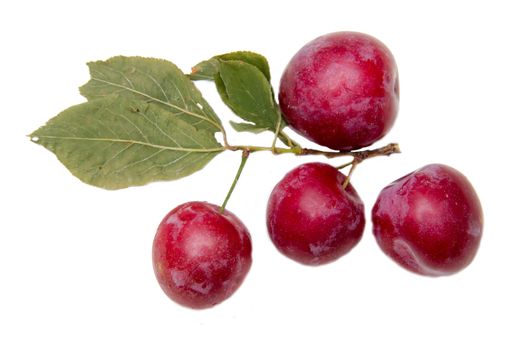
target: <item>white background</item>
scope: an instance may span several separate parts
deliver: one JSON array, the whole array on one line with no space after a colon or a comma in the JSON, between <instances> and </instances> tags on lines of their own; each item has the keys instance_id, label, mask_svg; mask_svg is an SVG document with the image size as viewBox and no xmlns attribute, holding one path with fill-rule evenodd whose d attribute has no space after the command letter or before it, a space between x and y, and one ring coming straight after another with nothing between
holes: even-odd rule
<instances>
[{"instance_id":1,"label":"white background","mask_svg":"<svg viewBox=\"0 0 525 350\"><path fill-rule=\"evenodd\" d=\"M420 349L524 349L525 304L524 300L525 234L523 223L523 160L525 55L523 14L518 1L449 1L431 2L367 1L236 2L222 1L122 1L79 1L4 1L0 7L1 185L0 250L0 349ZM351 253L332 264L316 268L301 266L281 256L268 239L265 224L265 204L273 185L298 163L325 159L253 154L228 207L251 229L254 264L244 284L233 297L213 309L197 311L182 308L165 297L154 277L151 265L151 244L159 221L172 208L191 199L221 203L235 172L241 155L229 152L216 157L203 171L182 180L108 192L82 183L70 174L49 151L30 142L25 136L67 107L84 101L76 89L89 79L85 62L121 54L167 58L188 72L192 65L213 55L236 50L251 50L264 54L270 62L275 87L288 60L303 44L320 35L342 29L368 32L388 45L397 60L401 81L401 110L395 127L378 145L399 141L403 154L368 161L358 168L352 180L369 212L379 191L391 181L427 163L440 162L454 166L468 176L482 200L485 216L484 237L477 257L467 269L452 277L424 278L405 271L385 257L374 242L369 221L362 241ZM204 82L199 87L224 121L234 118L218 98L213 86ZM230 142L268 145L272 135L237 135L230 131Z\"/></svg>"}]
</instances>

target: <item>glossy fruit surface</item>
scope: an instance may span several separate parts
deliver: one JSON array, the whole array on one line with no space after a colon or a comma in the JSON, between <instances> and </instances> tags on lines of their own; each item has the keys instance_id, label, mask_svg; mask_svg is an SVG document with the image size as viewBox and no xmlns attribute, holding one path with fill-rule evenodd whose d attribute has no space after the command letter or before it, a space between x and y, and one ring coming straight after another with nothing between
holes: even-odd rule
<instances>
[{"instance_id":1,"label":"glossy fruit surface","mask_svg":"<svg viewBox=\"0 0 525 350\"><path fill-rule=\"evenodd\" d=\"M276 185L270 196L267 209L267 226L271 239L279 251L288 257L298 262L309 265L317 265L334 261L351 250L361 239L365 224L363 203L350 183L344 190L343 183L346 177L335 168L327 164L319 163L306 163L292 170Z\"/></svg>"},{"instance_id":2,"label":"glossy fruit surface","mask_svg":"<svg viewBox=\"0 0 525 350\"><path fill-rule=\"evenodd\" d=\"M476 192L465 176L458 171L448 166L440 164L432 164L421 168L395 181L381 191L372 211L373 232L379 245L384 252L400 265L413 272L430 276L450 275L468 266L477 252L482 234L483 222L482 208Z\"/></svg>"},{"instance_id":3,"label":"glossy fruit surface","mask_svg":"<svg viewBox=\"0 0 525 350\"><path fill-rule=\"evenodd\" d=\"M227 210L220 214L220 208L215 205L203 202L188 202L177 207L167 214L159 226L153 244L153 264L156 277L164 292L174 301L184 306L196 309L209 308L225 300L235 292L243 281L251 266L252 260L251 255L252 247L249 232L239 219Z\"/></svg>"},{"instance_id":4,"label":"glossy fruit surface","mask_svg":"<svg viewBox=\"0 0 525 350\"><path fill-rule=\"evenodd\" d=\"M279 93L280 106L289 125L303 136L321 145L338 150L349 150L361 148L370 145L384 136L392 127L397 115L399 99L399 87L397 67L394 58L386 46L376 39L368 35L354 32L337 32L322 36L308 43L298 51L288 64L281 78Z\"/></svg>"}]
</instances>

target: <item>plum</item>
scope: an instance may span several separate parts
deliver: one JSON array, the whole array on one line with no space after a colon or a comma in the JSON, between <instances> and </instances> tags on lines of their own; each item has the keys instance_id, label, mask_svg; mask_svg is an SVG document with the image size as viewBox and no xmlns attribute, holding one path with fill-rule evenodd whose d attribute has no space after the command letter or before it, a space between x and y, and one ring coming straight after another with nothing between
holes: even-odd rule
<instances>
[{"instance_id":1,"label":"plum","mask_svg":"<svg viewBox=\"0 0 525 350\"><path fill-rule=\"evenodd\" d=\"M399 100L399 84L397 67L393 56L386 46L372 36L355 32L336 32L319 37L305 45L296 53L288 64L281 78L278 97L281 109L288 124L297 132L312 141L336 150L354 150L370 145L385 136L393 125L397 115Z\"/></svg>"},{"instance_id":2,"label":"plum","mask_svg":"<svg viewBox=\"0 0 525 350\"><path fill-rule=\"evenodd\" d=\"M349 183L344 189L345 176L335 168L330 165L321 163L306 163L290 171L274 188L269 199L267 209L267 226L270 237L277 249L286 256L300 263L308 265L318 265L328 263L337 259L349 252L361 239L365 224L364 211L364 205L354 188Z\"/></svg>"},{"instance_id":3,"label":"plum","mask_svg":"<svg viewBox=\"0 0 525 350\"><path fill-rule=\"evenodd\" d=\"M174 301L184 306L195 309L202 309L211 307L223 301L232 295L239 287L245 278L252 264L251 252L252 250L250 233L238 218L228 211L221 212L218 206L204 202L188 202L177 207L168 213L159 225L153 244L153 266L156 277L164 292Z\"/></svg>"},{"instance_id":4,"label":"plum","mask_svg":"<svg viewBox=\"0 0 525 350\"><path fill-rule=\"evenodd\" d=\"M380 247L389 257L408 270L425 276L440 276L453 274L468 266L476 255L482 235L483 225L483 216L481 204L473 187L465 176L452 167L441 164L429 164L393 182L381 191L372 210L373 232Z\"/></svg>"}]
</instances>

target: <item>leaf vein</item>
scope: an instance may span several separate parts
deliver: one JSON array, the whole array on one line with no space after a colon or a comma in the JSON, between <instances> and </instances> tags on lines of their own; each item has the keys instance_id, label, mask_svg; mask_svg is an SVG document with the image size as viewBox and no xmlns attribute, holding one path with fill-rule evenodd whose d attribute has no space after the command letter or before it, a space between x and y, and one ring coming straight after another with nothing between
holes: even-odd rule
<instances>
[{"instance_id":1,"label":"leaf vein","mask_svg":"<svg viewBox=\"0 0 525 350\"><path fill-rule=\"evenodd\" d=\"M109 113L122 118L125 120L137 130L143 138L145 142L150 143L149 139L135 123L124 115L120 113L115 113L111 111L108 109L106 109ZM128 134L129 136L129 133Z\"/></svg>"},{"instance_id":2,"label":"leaf vein","mask_svg":"<svg viewBox=\"0 0 525 350\"><path fill-rule=\"evenodd\" d=\"M139 68L134 67L137 71L143 74L151 80L160 90L164 96L166 102L170 103L170 100L167 95L166 92L159 82L150 74L144 71L137 69Z\"/></svg>"},{"instance_id":3,"label":"leaf vein","mask_svg":"<svg viewBox=\"0 0 525 350\"><path fill-rule=\"evenodd\" d=\"M142 112L139 112L139 114L151 124L153 124L156 129L160 131L163 135L170 139L173 143L179 147L181 147L181 145L167 133L159 126L157 121L154 122L150 120L146 114Z\"/></svg>"},{"instance_id":4,"label":"leaf vein","mask_svg":"<svg viewBox=\"0 0 525 350\"><path fill-rule=\"evenodd\" d=\"M128 164L119 169L114 170L111 174L116 174L120 173L125 170L131 167L146 161L156 156L165 151L167 150L165 149L161 149L144 158Z\"/></svg>"},{"instance_id":5,"label":"leaf vein","mask_svg":"<svg viewBox=\"0 0 525 350\"><path fill-rule=\"evenodd\" d=\"M129 144L127 145L118 151L111 157L106 160L97 170L97 174L94 176L98 176L98 175L103 168L111 161L115 159L121 154L131 147L133 146L133 144Z\"/></svg>"},{"instance_id":6,"label":"leaf vein","mask_svg":"<svg viewBox=\"0 0 525 350\"><path fill-rule=\"evenodd\" d=\"M78 141L108 142L125 143L130 143L155 148L175 151L179 151L193 153L211 153L220 152L224 151L224 147L206 148L195 148L177 147L173 147L155 144L135 140L127 139L120 139L102 138L80 137L57 136L51 135L34 135L42 139L54 139Z\"/></svg>"},{"instance_id":7,"label":"leaf vein","mask_svg":"<svg viewBox=\"0 0 525 350\"><path fill-rule=\"evenodd\" d=\"M175 89L179 95L181 99L181 101L184 105L185 109L189 109L185 98L177 85L172 81L170 81L170 83Z\"/></svg>"},{"instance_id":8,"label":"leaf vein","mask_svg":"<svg viewBox=\"0 0 525 350\"><path fill-rule=\"evenodd\" d=\"M119 70L113 68L109 66L105 66L104 68L110 71L118 74L122 76L126 81L129 85L129 87L134 89L134 85L132 81L127 77L125 73ZM93 71L100 74L104 77L107 77L107 75L100 71L95 69L93 69Z\"/></svg>"},{"instance_id":9,"label":"leaf vein","mask_svg":"<svg viewBox=\"0 0 525 350\"><path fill-rule=\"evenodd\" d=\"M211 124L219 130L222 130L219 124L207 116L198 114L176 105L149 95L141 91L119 84L109 81L93 77L92 79L109 85L121 88L150 99L153 101L160 103L194 117L200 119L204 120Z\"/></svg>"}]
</instances>

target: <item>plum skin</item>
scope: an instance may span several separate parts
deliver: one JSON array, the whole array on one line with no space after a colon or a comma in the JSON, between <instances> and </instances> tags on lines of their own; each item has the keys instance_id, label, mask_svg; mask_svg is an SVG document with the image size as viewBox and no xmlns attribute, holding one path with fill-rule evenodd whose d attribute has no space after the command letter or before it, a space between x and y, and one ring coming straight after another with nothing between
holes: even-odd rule
<instances>
[{"instance_id":1,"label":"plum skin","mask_svg":"<svg viewBox=\"0 0 525 350\"><path fill-rule=\"evenodd\" d=\"M349 252L361 239L365 225L364 206L359 196L350 183L344 190L343 183L346 177L335 168L327 164L319 163L306 163L290 171L274 188L269 199L267 209L267 227L271 240L280 252L291 259L306 265L320 265L334 261Z\"/></svg>"},{"instance_id":2,"label":"plum skin","mask_svg":"<svg viewBox=\"0 0 525 350\"><path fill-rule=\"evenodd\" d=\"M188 202L177 207L168 213L160 223L154 241L152 250L154 271L159 284L168 297L179 304L194 309L202 309L211 307L223 301L232 295L242 283L251 267L252 261L251 254L252 250L251 239L249 232L240 220L230 212L226 210L221 214L219 206L204 202Z\"/></svg>"},{"instance_id":3,"label":"plum skin","mask_svg":"<svg viewBox=\"0 0 525 350\"><path fill-rule=\"evenodd\" d=\"M399 83L397 66L393 56L386 46L378 40L368 35L356 32L336 32L319 37L308 43L297 52L288 64L281 78L278 99L286 121L296 131L310 140L335 150L352 150L367 146L382 138L392 127L397 116L399 101Z\"/></svg>"},{"instance_id":4,"label":"plum skin","mask_svg":"<svg viewBox=\"0 0 525 350\"><path fill-rule=\"evenodd\" d=\"M397 263L410 271L427 276L441 276L453 274L463 269L471 263L475 256L481 240L483 227L483 215L480 201L472 185L464 175L452 167L441 164L429 164L393 182L382 190L372 210L373 233L381 249Z\"/></svg>"}]
</instances>

